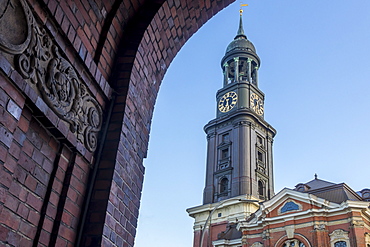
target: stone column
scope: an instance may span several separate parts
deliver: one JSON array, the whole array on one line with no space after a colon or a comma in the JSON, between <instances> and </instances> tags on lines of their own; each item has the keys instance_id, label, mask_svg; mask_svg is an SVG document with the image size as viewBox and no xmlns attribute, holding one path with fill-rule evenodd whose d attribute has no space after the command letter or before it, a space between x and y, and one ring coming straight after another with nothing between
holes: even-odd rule
<instances>
[{"instance_id":1,"label":"stone column","mask_svg":"<svg viewBox=\"0 0 370 247\"><path fill-rule=\"evenodd\" d=\"M239 57L235 57L234 60L235 64L234 62L235 67L234 78L235 82L238 82L239 80Z\"/></svg>"},{"instance_id":2,"label":"stone column","mask_svg":"<svg viewBox=\"0 0 370 247\"><path fill-rule=\"evenodd\" d=\"M252 59L248 58L247 62L248 64L247 78L249 83L251 83L251 65Z\"/></svg>"},{"instance_id":3,"label":"stone column","mask_svg":"<svg viewBox=\"0 0 370 247\"><path fill-rule=\"evenodd\" d=\"M223 67L224 67L224 85L225 87L228 83L229 79L228 77L229 67L228 63L225 63Z\"/></svg>"},{"instance_id":4,"label":"stone column","mask_svg":"<svg viewBox=\"0 0 370 247\"><path fill-rule=\"evenodd\" d=\"M267 136L266 140L267 144L267 165L266 163L267 169L268 169L267 174L269 178L268 183L266 187L268 191L267 192L268 199L272 199L271 198L274 194L274 188L273 169L273 139L271 136Z\"/></svg>"},{"instance_id":5,"label":"stone column","mask_svg":"<svg viewBox=\"0 0 370 247\"><path fill-rule=\"evenodd\" d=\"M248 121L238 121L235 126L238 130L237 137L239 140L235 148L238 153L238 163L233 165L238 167L238 170L235 169L234 177L237 177L239 181L239 193L236 195L248 194L252 194L251 187L251 133L250 129L252 124Z\"/></svg>"},{"instance_id":6,"label":"stone column","mask_svg":"<svg viewBox=\"0 0 370 247\"><path fill-rule=\"evenodd\" d=\"M206 181L204 190L203 201L204 204L211 203L213 202L214 187L213 184L213 175L215 171L215 166L217 151L216 134L215 130L210 130L207 134L207 156L206 177Z\"/></svg>"},{"instance_id":7,"label":"stone column","mask_svg":"<svg viewBox=\"0 0 370 247\"><path fill-rule=\"evenodd\" d=\"M253 75L254 73L254 78L252 78L253 82L257 87L258 85L258 66L255 66L254 71Z\"/></svg>"}]
</instances>

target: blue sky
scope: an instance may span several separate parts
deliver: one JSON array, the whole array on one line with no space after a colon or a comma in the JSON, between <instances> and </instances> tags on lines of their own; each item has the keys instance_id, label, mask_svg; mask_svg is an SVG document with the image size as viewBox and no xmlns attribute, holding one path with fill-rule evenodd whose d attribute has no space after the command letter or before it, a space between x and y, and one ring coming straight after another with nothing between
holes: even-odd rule
<instances>
[{"instance_id":1,"label":"blue sky","mask_svg":"<svg viewBox=\"0 0 370 247\"><path fill-rule=\"evenodd\" d=\"M245 34L255 46L262 63L259 72L259 87L265 94L265 119L278 131L274 143L275 193L286 187L293 188L296 184L312 180L316 172L319 178L337 183L345 182L356 191L370 187L369 173L370 169L370 109L370 0L343 1L263 0L251 0L245 9L243 18ZM171 65L162 83L154 112L148 156L144 163L146 170L137 237L135 246L192 247L193 229L193 219L188 216L185 209L202 204L205 170L206 138L202 127L216 116L216 91L222 87L222 73L220 62L228 45L236 35L239 17L239 1L222 11L202 27L184 46Z\"/></svg>"}]
</instances>

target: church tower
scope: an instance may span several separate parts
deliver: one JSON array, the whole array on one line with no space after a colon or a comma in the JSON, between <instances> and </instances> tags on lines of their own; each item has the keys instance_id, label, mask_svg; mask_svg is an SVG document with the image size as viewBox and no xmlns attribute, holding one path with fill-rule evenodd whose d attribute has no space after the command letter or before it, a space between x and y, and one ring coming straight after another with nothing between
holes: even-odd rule
<instances>
[{"instance_id":1,"label":"church tower","mask_svg":"<svg viewBox=\"0 0 370 247\"><path fill-rule=\"evenodd\" d=\"M276 133L275 129L264 120L264 104L265 94L259 89L258 72L260 64L260 59L253 44L248 40L244 32L242 20L242 11L240 11L240 20L237 34L232 42L228 45L225 55L221 61L223 73L223 81L222 88L217 91L216 96L217 101L216 118L210 121L204 128L207 135L207 157L205 185L203 199L203 205L188 209L189 216L195 218L194 231L194 247L218 246L211 243L218 239L217 235L223 233L239 220L242 220L258 209L258 202L268 200L274 195L273 172L273 159L272 150L273 138ZM237 240L240 233L234 228L234 236ZM233 245L219 245L223 246L235 246Z\"/></svg>"}]
</instances>

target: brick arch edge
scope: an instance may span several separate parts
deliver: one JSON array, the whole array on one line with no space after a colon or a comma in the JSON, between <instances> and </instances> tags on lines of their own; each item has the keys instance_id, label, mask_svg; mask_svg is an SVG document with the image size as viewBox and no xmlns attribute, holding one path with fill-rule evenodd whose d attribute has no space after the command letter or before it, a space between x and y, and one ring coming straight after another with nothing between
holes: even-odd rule
<instances>
[{"instance_id":1,"label":"brick arch edge","mask_svg":"<svg viewBox=\"0 0 370 247\"><path fill-rule=\"evenodd\" d=\"M86 203L85 217L80 228L79 236L81 240L80 246L89 246L94 243L99 243L103 246L122 246L133 246L136 233L137 221L144 173L143 160L146 156L148 145L151 121L155 102L161 82L168 67L178 52L185 43L204 23L234 0L216 1L181 1L169 0L164 1L152 18L142 18L153 13L149 5L143 7L120 42L120 49L116 57L109 83L115 93L111 100L111 108L106 127L106 138L103 142L101 153L96 165L96 177L93 178L91 196Z\"/></svg>"}]
</instances>

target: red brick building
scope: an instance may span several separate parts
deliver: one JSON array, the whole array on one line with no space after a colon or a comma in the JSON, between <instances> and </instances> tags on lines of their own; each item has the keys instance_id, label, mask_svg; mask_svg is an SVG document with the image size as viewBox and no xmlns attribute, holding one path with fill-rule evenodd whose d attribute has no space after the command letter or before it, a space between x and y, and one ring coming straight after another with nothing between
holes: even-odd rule
<instances>
[{"instance_id":1,"label":"red brick building","mask_svg":"<svg viewBox=\"0 0 370 247\"><path fill-rule=\"evenodd\" d=\"M359 195L344 183L338 184L330 183L316 178L305 184L298 184L294 190L290 189L284 189L274 196L271 200L261 203L259 209L244 221L238 223L236 228L242 232L242 247L253 246L318 246L337 247L348 246L366 247L370 246L370 197L369 190L363 190ZM227 239L220 239L214 242L214 246L235 246L233 245L224 245Z\"/></svg>"},{"instance_id":2,"label":"red brick building","mask_svg":"<svg viewBox=\"0 0 370 247\"><path fill-rule=\"evenodd\" d=\"M171 62L184 43L210 18L234 0L80 0L70 1L48 0L0 0L0 246L133 246L136 230L144 172L143 160L146 156L153 108L162 79Z\"/></svg>"}]
</instances>

